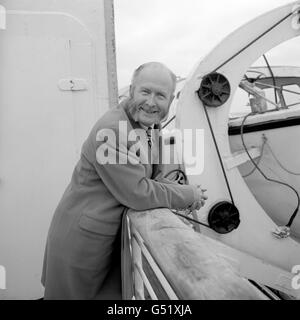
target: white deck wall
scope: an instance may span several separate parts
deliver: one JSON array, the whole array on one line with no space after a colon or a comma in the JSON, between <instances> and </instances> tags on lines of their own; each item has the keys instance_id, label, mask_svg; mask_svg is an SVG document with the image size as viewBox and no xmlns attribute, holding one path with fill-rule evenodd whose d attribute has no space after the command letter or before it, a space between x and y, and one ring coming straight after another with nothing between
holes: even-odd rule
<instances>
[{"instance_id":1,"label":"white deck wall","mask_svg":"<svg viewBox=\"0 0 300 320\"><path fill-rule=\"evenodd\" d=\"M75 164L79 157L82 144L96 120L117 101L117 83L115 57L113 16L113 0L8 0L0 2L6 13L6 29L0 29L0 266L4 267L6 272L6 290L0 288L0 299L35 299L43 296L43 289L40 283L43 255L48 228L54 211L71 176ZM76 87L83 89L75 91L70 90L69 80L73 80Z\"/></svg>"}]
</instances>

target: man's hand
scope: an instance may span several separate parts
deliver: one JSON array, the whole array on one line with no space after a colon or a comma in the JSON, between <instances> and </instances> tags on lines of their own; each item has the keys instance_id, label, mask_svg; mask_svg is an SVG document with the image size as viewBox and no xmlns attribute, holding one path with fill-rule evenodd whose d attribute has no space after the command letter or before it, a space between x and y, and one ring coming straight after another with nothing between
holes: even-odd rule
<instances>
[{"instance_id":1,"label":"man's hand","mask_svg":"<svg viewBox=\"0 0 300 320\"><path fill-rule=\"evenodd\" d=\"M193 204L188 207L189 211L198 210L205 205L205 201L209 198L203 193L208 190L204 189L200 189L202 188L199 186L197 186L197 196L198 196L197 200L192 203Z\"/></svg>"}]
</instances>

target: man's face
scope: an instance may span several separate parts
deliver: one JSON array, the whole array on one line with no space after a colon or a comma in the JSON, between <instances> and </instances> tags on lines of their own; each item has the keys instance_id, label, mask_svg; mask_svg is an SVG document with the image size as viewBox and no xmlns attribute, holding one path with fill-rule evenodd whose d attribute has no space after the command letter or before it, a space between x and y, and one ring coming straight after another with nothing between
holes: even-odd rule
<instances>
[{"instance_id":1,"label":"man's face","mask_svg":"<svg viewBox=\"0 0 300 320\"><path fill-rule=\"evenodd\" d=\"M140 72L134 84L130 89L131 104L132 106L131 113L135 121L138 121L140 124L148 127L159 123L167 114L171 103L173 99L173 82L168 71L163 68L159 68L147 67Z\"/></svg>"}]
</instances>

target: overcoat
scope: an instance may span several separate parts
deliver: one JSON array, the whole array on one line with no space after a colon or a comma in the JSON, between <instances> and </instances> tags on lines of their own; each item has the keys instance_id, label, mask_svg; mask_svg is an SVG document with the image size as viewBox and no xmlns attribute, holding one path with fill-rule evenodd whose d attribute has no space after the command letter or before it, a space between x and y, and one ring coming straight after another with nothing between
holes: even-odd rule
<instances>
[{"instance_id":1,"label":"overcoat","mask_svg":"<svg viewBox=\"0 0 300 320\"><path fill-rule=\"evenodd\" d=\"M80 158L75 168L70 182L61 199L55 212L49 229L43 264L42 283L45 288L44 299L97 299L101 294L102 286L114 261L114 248L119 248L119 234L122 216L125 208L131 208L137 210L146 210L160 207L175 208L186 208L196 200L196 188L188 185L169 184L160 182L153 179L153 165L145 161L120 163L120 159L128 154L139 159L143 156L147 147L137 139L137 143L130 141L127 136L138 129L142 130L139 124L132 119L127 109L127 101L110 110L96 123L83 145ZM102 158L110 153L112 159L116 156L117 163L103 164ZM117 138L113 143L103 137L108 133L114 133ZM127 125L127 131L120 132L120 123ZM157 137L154 137L154 144L157 150ZM102 146L106 146L106 155L103 150Z\"/></svg>"}]
</instances>

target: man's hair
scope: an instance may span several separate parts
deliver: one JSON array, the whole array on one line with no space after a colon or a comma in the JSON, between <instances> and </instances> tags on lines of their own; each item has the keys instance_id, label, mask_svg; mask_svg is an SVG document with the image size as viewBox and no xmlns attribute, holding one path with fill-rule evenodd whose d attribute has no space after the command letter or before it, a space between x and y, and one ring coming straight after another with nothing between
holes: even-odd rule
<instances>
[{"instance_id":1,"label":"man's hair","mask_svg":"<svg viewBox=\"0 0 300 320\"><path fill-rule=\"evenodd\" d=\"M176 75L167 67L163 64L159 62L148 62L141 65L134 71L131 82L131 85L134 86L137 78L141 71L147 67L155 66L162 67L168 71L173 82L173 92L175 91L177 79Z\"/></svg>"}]
</instances>

